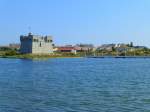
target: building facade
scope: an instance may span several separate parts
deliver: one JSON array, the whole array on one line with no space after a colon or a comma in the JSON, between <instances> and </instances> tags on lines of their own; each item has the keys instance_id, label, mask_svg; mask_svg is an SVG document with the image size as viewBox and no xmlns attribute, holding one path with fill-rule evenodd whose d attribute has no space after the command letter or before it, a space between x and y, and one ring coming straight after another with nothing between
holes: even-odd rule
<instances>
[{"instance_id":1,"label":"building facade","mask_svg":"<svg viewBox=\"0 0 150 112\"><path fill-rule=\"evenodd\" d=\"M35 54L46 54L53 53L53 41L51 36L45 36L33 35L30 33L26 36L20 36L21 45L20 48L20 52L23 54L30 54L28 53Z\"/></svg>"},{"instance_id":2,"label":"building facade","mask_svg":"<svg viewBox=\"0 0 150 112\"><path fill-rule=\"evenodd\" d=\"M76 49L72 46L61 46L57 47L57 50L55 51L59 52L68 53L72 53L76 54Z\"/></svg>"}]
</instances>

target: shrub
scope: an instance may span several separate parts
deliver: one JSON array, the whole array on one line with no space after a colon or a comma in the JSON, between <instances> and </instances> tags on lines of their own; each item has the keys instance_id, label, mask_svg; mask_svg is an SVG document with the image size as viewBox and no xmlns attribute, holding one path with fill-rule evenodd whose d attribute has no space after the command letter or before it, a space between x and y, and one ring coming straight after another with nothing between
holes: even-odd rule
<instances>
[{"instance_id":1,"label":"shrub","mask_svg":"<svg viewBox=\"0 0 150 112\"><path fill-rule=\"evenodd\" d=\"M7 56L10 56L17 55L17 52L14 50L9 51L5 52L6 57Z\"/></svg>"}]
</instances>

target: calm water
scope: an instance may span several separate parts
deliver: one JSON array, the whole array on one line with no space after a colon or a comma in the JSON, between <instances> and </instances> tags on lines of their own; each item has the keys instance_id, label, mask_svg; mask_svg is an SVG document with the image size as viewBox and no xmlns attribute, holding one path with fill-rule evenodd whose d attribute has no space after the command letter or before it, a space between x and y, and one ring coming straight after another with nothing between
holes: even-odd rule
<instances>
[{"instance_id":1,"label":"calm water","mask_svg":"<svg viewBox=\"0 0 150 112\"><path fill-rule=\"evenodd\" d=\"M0 59L0 112L149 112L150 110L150 59L83 59L77 58L71 59L61 59L37 60L6 59Z\"/></svg>"}]
</instances>

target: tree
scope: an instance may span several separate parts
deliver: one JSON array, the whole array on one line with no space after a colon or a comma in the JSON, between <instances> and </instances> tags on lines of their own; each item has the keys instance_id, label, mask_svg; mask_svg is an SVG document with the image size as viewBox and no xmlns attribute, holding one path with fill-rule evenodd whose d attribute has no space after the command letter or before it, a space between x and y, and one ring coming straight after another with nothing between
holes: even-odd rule
<instances>
[{"instance_id":1,"label":"tree","mask_svg":"<svg viewBox=\"0 0 150 112\"><path fill-rule=\"evenodd\" d=\"M130 47L133 47L133 42L130 42Z\"/></svg>"},{"instance_id":2,"label":"tree","mask_svg":"<svg viewBox=\"0 0 150 112\"><path fill-rule=\"evenodd\" d=\"M112 51L115 52L116 51L115 47L112 47Z\"/></svg>"}]
</instances>

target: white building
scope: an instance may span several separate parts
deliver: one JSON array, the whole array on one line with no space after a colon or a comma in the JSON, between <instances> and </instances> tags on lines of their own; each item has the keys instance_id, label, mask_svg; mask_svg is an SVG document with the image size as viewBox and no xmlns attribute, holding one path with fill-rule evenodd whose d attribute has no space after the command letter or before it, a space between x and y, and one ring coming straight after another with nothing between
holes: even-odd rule
<instances>
[{"instance_id":1,"label":"white building","mask_svg":"<svg viewBox=\"0 0 150 112\"><path fill-rule=\"evenodd\" d=\"M20 52L23 54L30 54L28 53L35 54L46 54L53 53L53 49L52 38L51 36L45 36L33 35L30 33L26 36L20 36L21 45L20 48Z\"/></svg>"}]
</instances>

